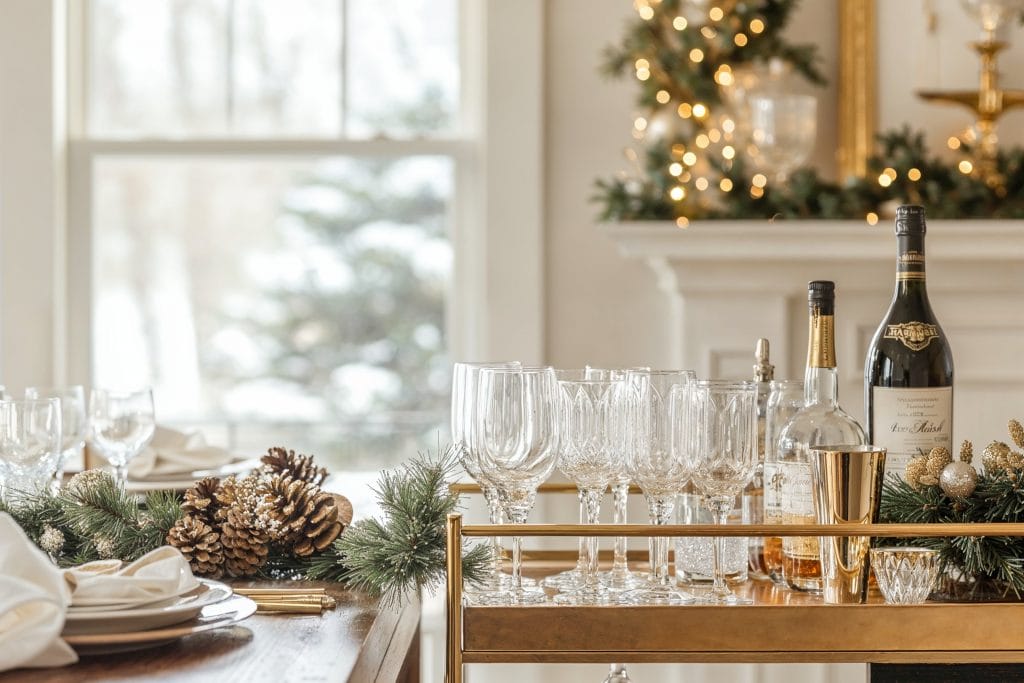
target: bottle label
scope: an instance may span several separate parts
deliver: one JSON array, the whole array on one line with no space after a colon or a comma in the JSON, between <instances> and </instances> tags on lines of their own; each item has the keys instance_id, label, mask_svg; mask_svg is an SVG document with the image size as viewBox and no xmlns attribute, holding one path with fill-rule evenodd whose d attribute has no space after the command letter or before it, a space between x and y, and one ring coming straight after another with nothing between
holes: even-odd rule
<instances>
[{"instance_id":1,"label":"bottle label","mask_svg":"<svg viewBox=\"0 0 1024 683\"><path fill-rule=\"evenodd\" d=\"M778 463L765 461L763 471L764 493L764 521L768 524L777 524L782 522L781 499L783 487L783 476Z\"/></svg>"},{"instance_id":2,"label":"bottle label","mask_svg":"<svg viewBox=\"0 0 1024 683\"><path fill-rule=\"evenodd\" d=\"M782 524L801 524L814 523L815 519L812 492L811 470L809 462L780 462L779 466L782 476L780 502ZM816 537L783 537L783 551L786 556L798 559L818 559L818 541Z\"/></svg>"},{"instance_id":3,"label":"bottle label","mask_svg":"<svg viewBox=\"0 0 1024 683\"><path fill-rule=\"evenodd\" d=\"M952 449L952 420L953 392L952 387L906 388L872 387L872 445L887 448L886 473L894 473L903 478L906 465L913 457L928 454L932 448L940 446Z\"/></svg>"},{"instance_id":4,"label":"bottle label","mask_svg":"<svg viewBox=\"0 0 1024 683\"><path fill-rule=\"evenodd\" d=\"M938 325L914 321L909 323L891 324L886 326L885 338L898 340L911 351L919 351L927 347L932 340L940 336Z\"/></svg>"},{"instance_id":5,"label":"bottle label","mask_svg":"<svg viewBox=\"0 0 1024 683\"><path fill-rule=\"evenodd\" d=\"M834 316L821 314L817 311L812 311L809 321L810 322L808 360L808 367L815 368L836 368L834 334Z\"/></svg>"},{"instance_id":6,"label":"bottle label","mask_svg":"<svg viewBox=\"0 0 1024 683\"><path fill-rule=\"evenodd\" d=\"M925 271L924 236L921 232L920 234L904 234L897 237L898 248L897 267L897 280L924 280L926 276Z\"/></svg>"}]
</instances>

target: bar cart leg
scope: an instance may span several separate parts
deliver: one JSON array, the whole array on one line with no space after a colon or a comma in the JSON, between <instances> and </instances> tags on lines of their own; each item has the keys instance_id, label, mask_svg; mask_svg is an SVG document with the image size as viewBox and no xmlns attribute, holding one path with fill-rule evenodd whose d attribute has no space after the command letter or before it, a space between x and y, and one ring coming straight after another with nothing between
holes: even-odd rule
<instances>
[{"instance_id":1,"label":"bar cart leg","mask_svg":"<svg viewBox=\"0 0 1024 683\"><path fill-rule=\"evenodd\" d=\"M1005 683L1024 680L1024 665L1018 664L869 664L868 683Z\"/></svg>"},{"instance_id":2,"label":"bar cart leg","mask_svg":"<svg viewBox=\"0 0 1024 683\"><path fill-rule=\"evenodd\" d=\"M447 518L446 561L447 566L446 579L446 664L445 683L463 683L462 649L462 555L461 551L462 525L462 516L458 514L449 514Z\"/></svg>"}]
</instances>

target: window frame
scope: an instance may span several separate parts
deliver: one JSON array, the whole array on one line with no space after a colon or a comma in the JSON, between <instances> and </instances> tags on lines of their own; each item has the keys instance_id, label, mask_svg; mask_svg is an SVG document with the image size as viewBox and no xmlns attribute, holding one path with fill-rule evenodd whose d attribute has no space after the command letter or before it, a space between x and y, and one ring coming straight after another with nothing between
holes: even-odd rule
<instances>
[{"instance_id":1,"label":"window frame","mask_svg":"<svg viewBox=\"0 0 1024 683\"><path fill-rule=\"evenodd\" d=\"M77 0L8 0L0 34L0 83L30 83L30 97L20 88L0 88L0 141L9 141L0 160L0 268L0 381L16 389L32 383L91 383L92 186L94 161L101 156L220 156L226 158L308 158L341 154L363 156L444 155L454 160L455 176L450 234L455 255L447 316L449 348L452 359L516 358L535 363L543 361L543 208L542 204L543 0L460 0L461 129L459 137L422 140L261 139L154 139L108 140L87 138L84 127L86 1ZM32 168L34 180L29 187L24 180L26 165Z\"/></svg>"}]
</instances>

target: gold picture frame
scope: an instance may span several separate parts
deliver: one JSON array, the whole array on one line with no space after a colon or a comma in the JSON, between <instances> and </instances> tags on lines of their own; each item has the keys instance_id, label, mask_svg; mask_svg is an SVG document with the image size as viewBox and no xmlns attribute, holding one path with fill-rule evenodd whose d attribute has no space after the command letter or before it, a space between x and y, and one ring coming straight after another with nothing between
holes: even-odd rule
<instances>
[{"instance_id":1,"label":"gold picture frame","mask_svg":"<svg viewBox=\"0 0 1024 683\"><path fill-rule=\"evenodd\" d=\"M876 0L839 0L838 146L837 162L840 179L852 176L863 177L866 173L866 164L872 148L876 129L877 95L876 70Z\"/></svg>"}]
</instances>

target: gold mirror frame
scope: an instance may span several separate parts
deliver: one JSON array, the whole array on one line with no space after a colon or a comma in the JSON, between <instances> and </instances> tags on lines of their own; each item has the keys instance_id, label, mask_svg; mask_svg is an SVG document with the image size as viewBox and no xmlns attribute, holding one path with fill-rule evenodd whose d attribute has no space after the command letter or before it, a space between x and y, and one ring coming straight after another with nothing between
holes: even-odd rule
<instances>
[{"instance_id":1,"label":"gold mirror frame","mask_svg":"<svg viewBox=\"0 0 1024 683\"><path fill-rule=\"evenodd\" d=\"M837 157L839 175L841 179L851 176L863 177L866 173L866 163L873 147L876 125L876 34L875 29L876 13L875 0L839 0L838 152Z\"/></svg>"}]
</instances>

